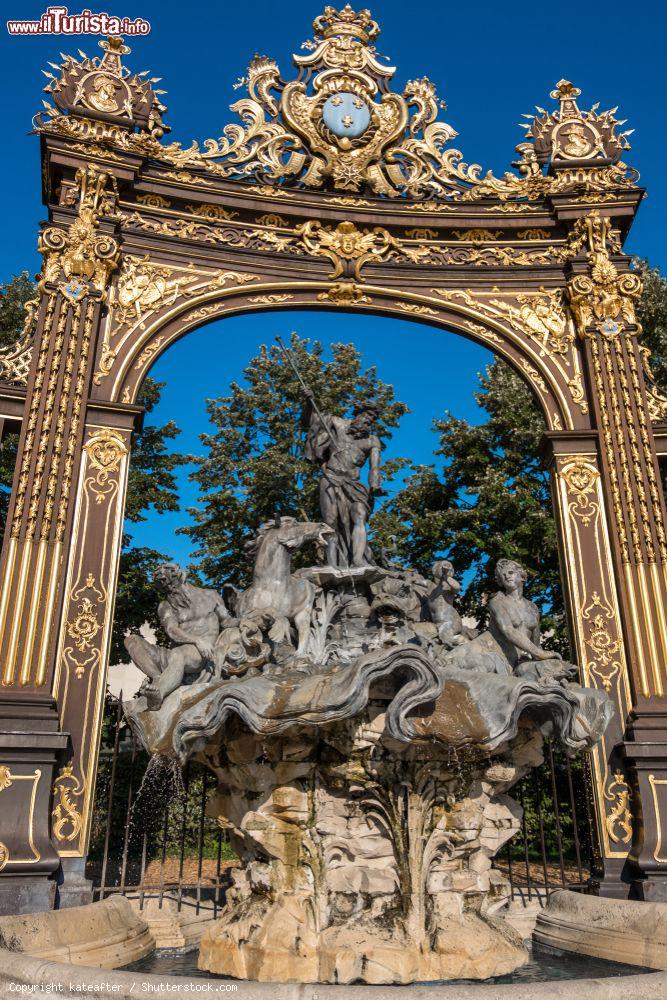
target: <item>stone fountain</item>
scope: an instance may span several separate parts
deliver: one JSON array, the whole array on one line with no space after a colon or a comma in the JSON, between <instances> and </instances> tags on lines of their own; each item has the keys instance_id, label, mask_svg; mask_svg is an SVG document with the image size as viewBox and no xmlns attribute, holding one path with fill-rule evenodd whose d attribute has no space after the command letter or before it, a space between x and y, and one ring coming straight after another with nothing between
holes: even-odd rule
<instances>
[{"instance_id":1,"label":"stone fountain","mask_svg":"<svg viewBox=\"0 0 667 1000\"><path fill-rule=\"evenodd\" d=\"M172 646L160 648L135 635L127 638L128 651L147 678L137 698L125 705L126 716L149 751L184 764L190 758L206 763L218 784L207 810L227 831L242 861L220 915L201 940L200 968L240 979L332 983L403 983L460 978L482 979L511 972L528 960L527 949L503 915L510 900L510 884L492 860L521 827L521 808L507 793L518 780L541 762L544 736L557 737L571 752L591 747L604 731L613 710L606 694L576 684L577 668L541 646L538 608L523 596L524 570L509 559L497 564L498 593L489 601L489 629L482 632L464 627L455 605L459 585L450 562L438 560L429 578L393 563L385 553L378 564L370 551L366 525L374 493L380 490L379 441L373 432L374 406L362 405L351 419L321 414L310 396L306 400L307 455L321 465L321 523L278 516L260 527L249 548L255 559L253 583L244 593L226 587L225 596L190 585L179 567L167 564L155 576L163 597L158 614ZM293 572L292 553L310 542L320 550L322 562ZM370 462L369 486L361 482L360 471Z\"/></svg>"}]
</instances>

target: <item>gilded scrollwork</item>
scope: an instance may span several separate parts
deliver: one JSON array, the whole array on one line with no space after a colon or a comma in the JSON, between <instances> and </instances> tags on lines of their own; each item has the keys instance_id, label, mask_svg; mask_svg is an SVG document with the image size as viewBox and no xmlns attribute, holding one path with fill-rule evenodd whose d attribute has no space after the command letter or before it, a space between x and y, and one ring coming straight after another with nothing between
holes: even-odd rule
<instances>
[{"instance_id":1,"label":"gilded scrollwork","mask_svg":"<svg viewBox=\"0 0 667 1000\"><path fill-rule=\"evenodd\" d=\"M467 330L483 340L493 344L502 345L503 341L501 337L490 328L470 320L464 320L463 324Z\"/></svg>"},{"instance_id":2,"label":"gilded scrollwork","mask_svg":"<svg viewBox=\"0 0 667 1000\"><path fill-rule=\"evenodd\" d=\"M152 262L147 255L140 259L128 255L124 257L116 286L113 304L114 320L117 325L129 325L136 320L139 324L139 330L145 328L145 317L158 308L165 308L174 303L182 287L193 280L191 270L179 273L169 266Z\"/></svg>"},{"instance_id":3,"label":"gilded scrollwork","mask_svg":"<svg viewBox=\"0 0 667 1000\"><path fill-rule=\"evenodd\" d=\"M563 293L559 289L547 291L541 289L536 294L518 294L515 300L520 304L517 308L501 299L492 299L490 303L511 321L536 339L540 345L541 356L556 355L567 356L575 337L572 319L563 301Z\"/></svg>"},{"instance_id":4,"label":"gilded scrollwork","mask_svg":"<svg viewBox=\"0 0 667 1000\"><path fill-rule=\"evenodd\" d=\"M358 284L351 282L337 282L324 292L319 293L317 297L319 301L325 302L329 302L342 307L360 304L367 304L371 303L371 299Z\"/></svg>"},{"instance_id":5,"label":"gilded scrollwork","mask_svg":"<svg viewBox=\"0 0 667 1000\"><path fill-rule=\"evenodd\" d=\"M53 836L58 840L66 842L73 842L80 833L83 823L83 816L78 804L75 800L84 794L84 785L80 778L73 773L73 765L69 764L62 767L53 785L54 805L52 812L52 828Z\"/></svg>"},{"instance_id":6,"label":"gilded scrollwork","mask_svg":"<svg viewBox=\"0 0 667 1000\"><path fill-rule=\"evenodd\" d=\"M541 288L533 293L490 297L476 295L472 290L432 288L432 293L445 301L456 302L473 310L479 315L492 322L494 328L505 331L508 327L536 341L540 347L539 356L545 359L550 368L561 377L570 394L572 401L584 414L588 413L589 405L584 388L583 376L573 323L562 290ZM525 373L542 394L546 393L546 382L525 357L520 363ZM481 338L500 345L507 336L501 337L481 325L468 322L466 327Z\"/></svg>"},{"instance_id":7,"label":"gilded scrollwork","mask_svg":"<svg viewBox=\"0 0 667 1000\"><path fill-rule=\"evenodd\" d=\"M272 304L282 304L293 299L295 297L290 293L267 293L249 297L248 302L255 304L269 305Z\"/></svg>"},{"instance_id":8,"label":"gilded scrollwork","mask_svg":"<svg viewBox=\"0 0 667 1000\"><path fill-rule=\"evenodd\" d=\"M667 420L667 399L659 389L656 383L650 364L651 350L646 346L639 343L638 348L640 355L644 377L648 409L651 420L655 422L661 422Z\"/></svg>"},{"instance_id":9,"label":"gilded scrollwork","mask_svg":"<svg viewBox=\"0 0 667 1000\"><path fill-rule=\"evenodd\" d=\"M134 366L134 370L138 371L145 367L155 356L159 351L165 340L165 335L161 334L153 339L141 352L138 357Z\"/></svg>"},{"instance_id":10,"label":"gilded scrollwork","mask_svg":"<svg viewBox=\"0 0 667 1000\"><path fill-rule=\"evenodd\" d=\"M198 205L190 205L186 206L186 211L200 218L212 221L230 221L238 217L238 213L227 209L220 205L216 204L203 203Z\"/></svg>"},{"instance_id":11,"label":"gilded scrollwork","mask_svg":"<svg viewBox=\"0 0 667 1000\"><path fill-rule=\"evenodd\" d=\"M99 220L104 215L115 212L117 197L114 179L106 172L92 164L78 169L76 176L76 192L78 199L78 215L67 230L49 226L40 233L38 248L43 256L43 268L38 284L40 291L50 284L57 284L61 292L69 301L78 302L94 289L104 301L106 297L110 276L117 266L119 253L118 244L112 237L99 231Z\"/></svg>"},{"instance_id":12,"label":"gilded scrollwork","mask_svg":"<svg viewBox=\"0 0 667 1000\"><path fill-rule=\"evenodd\" d=\"M530 364L526 358L520 358L520 364L523 370L530 380L540 392L546 395L548 391L545 381L536 369Z\"/></svg>"},{"instance_id":13,"label":"gilded scrollwork","mask_svg":"<svg viewBox=\"0 0 667 1000\"><path fill-rule=\"evenodd\" d=\"M558 245L530 248L513 245L498 245L478 240L462 240L458 246L434 238L439 234L434 230L414 228L405 232L406 238L400 238L383 227L361 230L352 222L341 222L334 229L312 220L291 229L281 216L262 215L262 228L249 228L245 223L202 216L200 221L175 217L163 218L134 212L121 214L122 220L128 227L166 237L265 252L289 253L292 257L311 253L317 254L326 246L341 259L347 259L343 255L364 247L373 248L370 256L433 266L454 265L483 267L548 266L560 261L563 250Z\"/></svg>"},{"instance_id":14,"label":"gilded scrollwork","mask_svg":"<svg viewBox=\"0 0 667 1000\"><path fill-rule=\"evenodd\" d=\"M122 459L128 454L128 450L121 434L109 428L103 428L93 433L84 446L94 477L87 479L87 484L94 496L96 504L103 504L110 495L115 495L116 489L116 482L110 482L110 477L118 472Z\"/></svg>"},{"instance_id":15,"label":"gilded scrollwork","mask_svg":"<svg viewBox=\"0 0 667 1000\"><path fill-rule=\"evenodd\" d=\"M611 689L613 679L621 669L620 654L622 650L622 645L618 630L618 623L615 612L609 604L597 591L593 591L590 600L581 613L581 617L586 629L586 644L594 656L588 665L589 672L598 677L606 691Z\"/></svg>"},{"instance_id":16,"label":"gilded scrollwork","mask_svg":"<svg viewBox=\"0 0 667 1000\"><path fill-rule=\"evenodd\" d=\"M628 844L632 839L633 828L632 823L632 812L630 806L630 802L632 798L632 792L622 772L616 771L605 789L604 796L609 805L605 820L606 830L610 840L615 844Z\"/></svg>"},{"instance_id":17,"label":"gilded scrollwork","mask_svg":"<svg viewBox=\"0 0 667 1000\"><path fill-rule=\"evenodd\" d=\"M574 274L568 286L569 302L581 337L590 337L592 322L597 321L595 328L605 337L615 337L626 324L638 330L635 309L636 300L641 296L642 284L640 276L634 272L620 273L610 257L610 250L618 249L618 243L611 229L611 219L600 216L598 210L594 210L575 224L570 244L572 252L576 253L583 245L588 247L587 257L589 265L589 274Z\"/></svg>"},{"instance_id":18,"label":"gilded scrollwork","mask_svg":"<svg viewBox=\"0 0 667 1000\"><path fill-rule=\"evenodd\" d=\"M550 234L547 230L539 228L529 228L517 231L516 236L519 239L527 241L538 241L547 240L550 238Z\"/></svg>"},{"instance_id":19,"label":"gilded scrollwork","mask_svg":"<svg viewBox=\"0 0 667 1000\"><path fill-rule=\"evenodd\" d=\"M489 230L480 228L470 228L472 229L455 230L453 234L459 241L478 244L481 243L494 242L502 237L502 231Z\"/></svg>"},{"instance_id":20,"label":"gilded scrollwork","mask_svg":"<svg viewBox=\"0 0 667 1000\"><path fill-rule=\"evenodd\" d=\"M191 267L176 268L163 264L154 264L147 258L136 258L130 255L123 259L117 284L110 296L110 320L105 326L98 365L92 380L98 386L110 373L117 358L119 342L130 331L140 331L145 329L147 322L163 309L169 309L178 300L236 286L242 286L258 280L258 276L248 272L236 271L205 272ZM137 371L150 359L164 341L163 336L159 344L149 347L147 354L142 354L137 362ZM200 318L209 315L202 310L212 307L202 307Z\"/></svg>"},{"instance_id":21,"label":"gilded scrollwork","mask_svg":"<svg viewBox=\"0 0 667 1000\"><path fill-rule=\"evenodd\" d=\"M574 402L584 414L588 413L589 406L585 394L579 356L575 344L575 330L571 314L560 289L548 290L542 288L536 293L516 295L515 301L518 305L498 298L490 300L490 304L515 327L521 330L540 344L540 357L548 357L561 372Z\"/></svg>"},{"instance_id":22,"label":"gilded scrollwork","mask_svg":"<svg viewBox=\"0 0 667 1000\"><path fill-rule=\"evenodd\" d=\"M315 37L305 45L306 52L292 57L299 77L285 82L274 59L256 55L239 84L248 93L230 107L240 118L223 129L222 135L183 148L180 143L162 144L164 107L150 82L129 76L118 56L112 74L102 70L101 64L67 58L46 88L56 103L36 118L37 129L139 154L168 165L175 181L209 184L202 171L224 179L244 180L282 194L286 185L308 188L335 188L356 207L371 205L360 193L395 199L410 198L416 205L434 202L440 212L447 201L476 201L489 197L505 203L508 211L525 211L524 201L559 192L604 192L635 185L637 177L620 159L631 131L620 132L613 112L579 111L576 100L579 90L562 80L551 95L559 104L558 110L529 116L526 139L516 147L515 171L496 177L477 164L466 164L460 151L449 146L458 133L438 116L442 106L432 82L425 76L408 81L401 94L390 90L395 68L384 63L374 47L380 29L367 10L355 11L348 5L339 10L329 7L313 22ZM140 86L141 113L136 121L138 130L123 126L123 117L111 111L105 121L89 120L81 107L94 110L91 101L111 106L120 102L122 92ZM100 93L71 92L71 80L95 80ZM558 172L543 173L543 165L550 160L559 165Z\"/></svg>"},{"instance_id":23,"label":"gilded scrollwork","mask_svg":"<svg viewBox=\"0 0 667 1000\"><path fill-rule=\"evenodd\" d=\"M400 302L399 307L402 311L411 313L415 315L427 316L434 317L438 317L438 312L434 309L428 306L416 303L404 302Z\"/></svg>"},{"instance_id":24,"label":"gilded scrollwork","mask_svg":"<svg viewBox=\"0 0 667 1000\"><path fill-rule=\"evenodd\" d=\"M70 594L70 602L75 603L75 614L66 621L66 633L72 641L79 654L84 654L83 658L77 656L71 646L64 649L64 654L78 679L83 677L87 669L91 670L100 663L100 653L96 640L103 627L103 622L100 618L106 599L104 593L96 586L94 578L89 574L83 587L77 589ZM92 596L83 596L89 591Z\"/></svg>"},{"instance_id":25,"label":"gilded scrollwork","mask_svg":"<svg viewBox=\"0 0 667 1000\"><path fill-rule=\"evenodd\" d=\"M255 223L258 225L274 228L287 228L289 224L288 220L276 213L265 213L255 218Z\"/></svg>"},{"instance_id":26,"label":"gilded scrollwork","mask_svg":"<svg viewBox=\"0 0 667 1000\"><path fill-rule=\"evenodd\" d=\"M568 496L574 498L568 507L573 517L581 521L582 525L587 527L599 512L599 505L597 501L597 488L600 477L597 467L584 457L574 456L566 461L560 469L559 473L567 487Z\"/></svg>"},{"instance_id":27,"label":"gilded scrollwork","mask_svg":"<svg viewBox=\"0 0 667 1000\"><path fill-rule=\"evenodd\" d=\"M20 337L14 344L0 352L0 382L16 385L27 385L28 377L34 349L34 340L36 324L36 317L39 306L39 297L25 302L26 315Z\"/></svg>"},{"instance_id":28,"label":"gilded scrollwork","mask_svg":"<svg viewBox=\"0 0 667 1000\"><path fill-rule=\"evenodd\" d=\"M360 230L353 222L341 222L335 227L326 227L317 221L311 220L298 227L297 231L307 252L314 255L327 257L334 266L329 276L334 279L342 276L350 268L352 277L363 282L360 272L364 264L370 261L379 262L386 258L391 248L399 245L397 240L383 227L375 227L369 230Z\"/></svg>"},{"instance_id":29,"label":"gilded scrollwork","mask_svg":"<svg viewBox=\"0 0 667 1000\"><path fill-rule=\"evenodd\" d=\"M147 207L161 209L170 208L171 204L170 200L156 193L145 193L136 195L136 202Z\"/></svg>"},{"instance_id":30,"label":"gilded scrollwork","mask_svg":"<svg viewBox=\"0 0 667 1000\"><path fill-rule=\"evenodd\" d=\"M551 246L541 249L524 249L512 245L506 246L492 245L487 242L483 244L478 241L470 241L473 246L449 246L443 243L411 244L404 242L397 242L391 256L396 259L406 259L414 263L469 265L480 267L546 266L553 263L557 258L559 248Z\"/></svg>"}]
</instances>

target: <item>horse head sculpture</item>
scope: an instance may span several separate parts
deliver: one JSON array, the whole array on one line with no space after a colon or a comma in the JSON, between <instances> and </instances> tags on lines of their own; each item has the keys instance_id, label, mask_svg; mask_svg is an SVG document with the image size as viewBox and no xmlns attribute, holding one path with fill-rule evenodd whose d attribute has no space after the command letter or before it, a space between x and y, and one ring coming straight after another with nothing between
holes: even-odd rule
<instances>
[{"instance_id":1,"label":"horse head sculpture","mask_svg":"<svg viewBox=\"0 0 667 1000\"><path fill-rule=\"evenodd\" d=\"M266 522L259 527L255 535L245 546L245 550L255 557L252 586L236 598L234 612L238 617L250 615L258 611L270 611L276 620L285 619L296 628L298 635L298 653L304 653L308 638L312 608L316 592L313 584L308 581L294 577L291 572L291 554L309 542L314 542L320 547L325 547L334 530L322 522L300 521L293 517L276 515L273 520Z\"/></svg>"}]
</instances>

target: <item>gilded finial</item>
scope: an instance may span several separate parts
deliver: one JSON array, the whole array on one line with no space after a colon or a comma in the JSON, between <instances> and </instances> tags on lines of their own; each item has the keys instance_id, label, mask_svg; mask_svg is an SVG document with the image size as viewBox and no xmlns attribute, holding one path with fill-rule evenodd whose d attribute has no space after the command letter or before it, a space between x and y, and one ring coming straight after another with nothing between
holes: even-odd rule
<instances>
[{"instance_id":1,"label":"gilded finial","mask_svg":"<svg viewBox=\"0 0 667 1000\"><path fill-rule=\"evenodd\" d=\"M564 79L561 79L556 85L555 89L550 94L551 97L556 100L573 99L581 95L581 90L573 85L571 82Z\"/></svg>"},{"instance_id":2,"label":"gilded finial","mask_svg":"<svg viewBox=\"0 0 667 1000\"><path fill-rule=\"evenodd\" d=\"M366 9L356 12L347 4L340 11L331 6L327 6L322 14L314 20L313 25L315 32L324 38L328 38L338 35L347 35L358 39L365 44L379 37L380 31L378 23L373 19L370 10Z\"/></svg>"},{"instance_id":3,"label":"gilded finial","mask_svg":"<svg viewBox=\"0 0 667 1000\"><path fill-rule=\"evenodd\" d=\"M122 36L116 36L110 35L100 41L99 46L106 52L112 53L119 56L129 54L131 51L130 47L124 44Z\"/></svg>"}]
</instances>

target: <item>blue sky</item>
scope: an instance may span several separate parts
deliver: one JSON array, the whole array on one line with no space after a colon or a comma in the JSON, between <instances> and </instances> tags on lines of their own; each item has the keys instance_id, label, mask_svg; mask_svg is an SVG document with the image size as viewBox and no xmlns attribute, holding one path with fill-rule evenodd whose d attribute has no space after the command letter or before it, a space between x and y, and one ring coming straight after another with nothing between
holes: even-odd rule
<instances>
[{"instance_id":1,"label":"blue sky","mask_svg":"<svg viewBox=\"0 0 667 1000\"><path fill-rule=\"evenodd\" d=\"M443 117L460 133L454 144L471 160L500 173L508 167L522 132L516 125L536 105L551 106L549 92L562 76L582 88L581 106L619 107L619 115L636 131L626 160L639 169L649 193L625 247L667 272L667 187L663 177L666 148L664 126L666 5L655 2L589 2L572 7L534 2L451 4L414 0L409 4L385 0L368 5L383 29L377 46L397 67L396 90L412 77L428 75L448 105ZM472 396L478 373L490 360L488 352L456 336L406 322L323 313L277 314L238 318L211 325L173 346L152 369L153 376L168 383L156 419L175 418L184 431L177 445L182 451L198 451L197 434L204 429L206 398L222 395L255 353L259 344L295 329L304 336L356 342L368 363L373 363L411 408L392 444L392 451L428 462L435 442L429 423L446 408L472 421L480 417ZM186 142L217 135L233 117L227 106L241 95L231 88L255 52L275 56L286 78L291 74L291 55L311 33L311 23L325 3L183 3L130 0L69 3L70 14L86 6L120 16L141 17L152 23L151 35L133 41L128 66L162 77L173 138ZM97 39L90 36L15 38L1 35L5 96L3 111L4 240L0 241L0 281L23 269L37 271L36 232L45 211L40 202L39 140L27 134L41 105L42 69L61 52L97 54ZM185 561L189 552L187 540L174 534L186 515L154 517L134 531L136 542L153 545ZM2 18L38 18L47 4L5 0ZM181 483L184 505L196 497L184 474Z\"/></svg>"}]
</instances>

